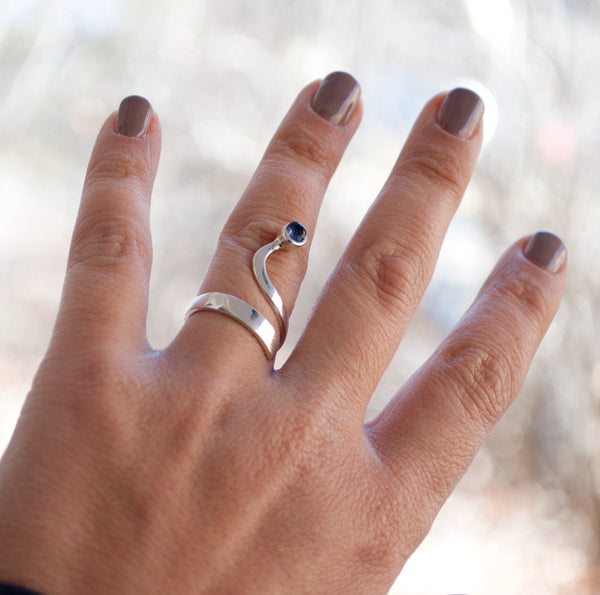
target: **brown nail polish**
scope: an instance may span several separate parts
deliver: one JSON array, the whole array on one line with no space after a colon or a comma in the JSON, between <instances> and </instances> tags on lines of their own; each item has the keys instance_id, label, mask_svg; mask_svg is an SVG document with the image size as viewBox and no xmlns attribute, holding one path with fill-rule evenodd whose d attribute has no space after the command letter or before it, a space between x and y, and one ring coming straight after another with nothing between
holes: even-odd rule
<instances>
[{"instance_id":1,"label":"brown nail polish","mask_svg":"<svg viewBox=\"0 0 600 595\"><path fill-rule=\"evenodd\" d=\"M140 96L130 96L122 100L118 110L116 127L118 132L124 136L133 137L140 137L145 135L148 130L152 116L153 111L150 103L144 98Z\"/></svg>"},{"instance_id":2,"label":"brown nail polish","mask_svg":"<svg viewBox=\"0 0 600 595\"><path fill-rule=\"evenodd\" d=\"M524 250L524 254L526 258L536 265L547 270L553 274L560 270L567 258L567 254L566 249L562 241L555 235L546 231L539 231L531 237Z\"/></svg>"},{"instance_id":3,"label":"brown nail polish","mask_svg":"<svg viewBox=\"0 0 600 595\"><path fill-rule=\"evenodd\" d=\"M461 138L469 139L475 131L484 113L484 106L483 102L479 96L471 90L463 88L456 88L447 94L440 108L438 115L438 122L440 126L450 133Z\"/></svg>"},{"instance_id":4,"label":"brown nail polish","mask_svg":"<svg viewBox=\"0 0 600 595\"><path fill-rule=\"evenodd\" d=\"M360 86L356 80L349 74L345 72L333 72L323 79L313 99L312 106L315 111L324 118L334 124L338 125L342 125L346 123L350 117L360 98Z\"/></svg>"}]
</instances>

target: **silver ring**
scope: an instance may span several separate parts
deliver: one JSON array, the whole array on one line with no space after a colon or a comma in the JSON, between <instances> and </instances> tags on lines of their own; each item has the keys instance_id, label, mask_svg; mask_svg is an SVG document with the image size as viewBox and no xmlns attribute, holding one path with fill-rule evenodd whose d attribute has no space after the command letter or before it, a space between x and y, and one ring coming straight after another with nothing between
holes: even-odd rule
<instances>
[{"instance_id":1,"label":"silver ring","mask_svg":"<svg viewBox=\"0 0 600 595\"><path fill-rule=\"evenodd\" d=\"M279 332L277 332L268 320L257 310L244 301L235 296L219 292L204 293L192 300L185 313L185 320L197 312L209 310L221 313L235 320L251 331L256 336L269 359L273 359L277 351L283 343L287 334L288 320L288 314L280 294L273 285L266 270L266 261L272 253L288 245L297 247L305 244L307 237L306 229L301 223L294 221L283 226L282 230L275 240L263 246L256 251L253 258L253 271L255 279L261 289L270 302L279 321Z\"/></svg>"},{"instance_id":2,"label":"silver ring","mask_svg":"<svg viewBox=\"0 0 600 595\"><path fill-rule=\"evenodd\" d=\"M196 313L205 310L211 310L222 313L239 322L254 333L257 337L267 356L271 359L279 347L279 343L276 331L269 321L259 312L244 301L234 296L219 292L211 292L198 295L190 304L185 315L185 320Z\"/></svg>"}]
</instances>

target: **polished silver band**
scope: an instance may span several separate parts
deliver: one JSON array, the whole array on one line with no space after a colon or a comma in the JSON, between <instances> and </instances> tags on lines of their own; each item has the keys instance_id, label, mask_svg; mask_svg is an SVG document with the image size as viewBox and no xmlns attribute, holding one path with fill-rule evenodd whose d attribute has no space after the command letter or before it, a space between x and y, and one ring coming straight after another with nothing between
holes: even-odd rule
<instances>
[{"instance_id":1,"label":"polished silver band","mask_svg":"<svg viewBox=\"0 0 600 595\"><path fill-rule=\"evenodd\" d=\"M285 225L276 239L257 250L253 258L253 271L255 279L262 291L269 300L278 319L279 327L278 333L268 320L257 310L244 301L232 295L219 292L204 293L196 297L189 305L185 315L186 320L195 313L203 311L214 311L224 314L240 323L255 335L269 359L273 359L277 351L283 343L287 334L288 322L288 315L283 300L271 281L266 269L266 261L272 253L288 245L295 246L303 246L306 241L306 230L302 224L294 221Z\"/></svg>"},{"instance_id":2,"label":"polished silver band","mask_svg":"<svg viewBox=\"0 0 600 595\"><path fill-rule=\"evenodd\" d=\"M268 357L273 358L280 345L277 333L269 321L259 312L244 301L234 296L219 292L212 292L199 295L190 303L185 315L186 320L195 313L205 310L212 310L222 313L239 322L255 334Z\"/></svg>"}]
</instances>

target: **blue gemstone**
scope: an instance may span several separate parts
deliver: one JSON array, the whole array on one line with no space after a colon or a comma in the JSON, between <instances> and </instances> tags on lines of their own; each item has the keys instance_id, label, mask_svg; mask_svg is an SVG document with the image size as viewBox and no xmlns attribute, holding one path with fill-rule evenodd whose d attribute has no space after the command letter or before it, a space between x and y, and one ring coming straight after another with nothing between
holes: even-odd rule
<instances>
[{"instance_id":1,"label":"blue gemstone","mask_svg":"<svg viewBox=\"0 0 600 595\"><path fill-rule=\"evenodd\" d=\"M305 227L299 222L294 221L287 224L286 229L288 235L291 241L295 244L301 245L306 241L307 233Z\"/></svg>"}]
</instances>

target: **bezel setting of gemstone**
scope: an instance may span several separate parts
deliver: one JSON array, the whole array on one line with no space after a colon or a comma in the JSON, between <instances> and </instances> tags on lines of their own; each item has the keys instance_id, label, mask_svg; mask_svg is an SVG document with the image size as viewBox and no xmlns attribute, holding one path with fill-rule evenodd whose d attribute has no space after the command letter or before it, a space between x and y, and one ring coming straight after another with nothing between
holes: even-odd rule
<instances>
[{"instance_id":1,"label":"bezel setting of gemstone","mask_svg":"<svg viewBox=\"0 0 600 595\"><path fill-rule=\"evenodd\" d=\"M292 221L285 226L285 236L288 241L292 244L296 246L302 246L306 242L307 236L307 232L305 227L301 223L296 221Z\"/></svg>"}]
</instances>

